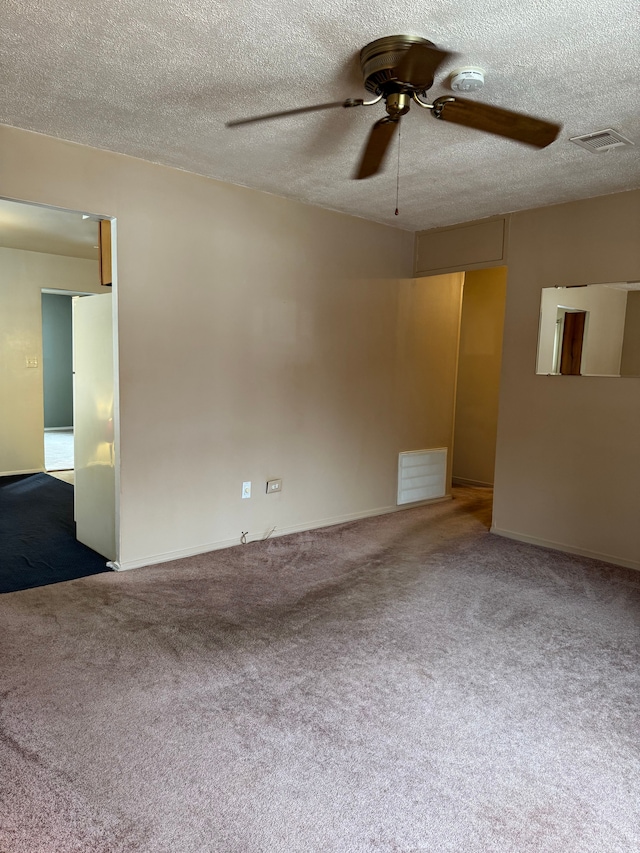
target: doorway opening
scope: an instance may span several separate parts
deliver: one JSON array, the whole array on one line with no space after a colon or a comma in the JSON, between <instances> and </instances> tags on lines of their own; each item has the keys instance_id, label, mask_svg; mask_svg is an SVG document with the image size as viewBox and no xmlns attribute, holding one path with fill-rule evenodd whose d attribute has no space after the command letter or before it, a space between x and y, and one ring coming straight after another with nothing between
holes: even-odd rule
<instances>
[{"instance_id":1,"label":"doorway opening","mask_svg":"<svg viewBox=\"0 0 640 853\"><path fill-rule=\"evenodd\" d=\"M435 280L442 278L455 281L454 287L446 292L451 296L447 306L442 305L443 314L436 317L442 329L442 318L456 316L447 328L446 343L442 348L442 363L437 374L440 390L446 387L447 397L441 397L447 420L442 422L442 445L448 448L448 473L453 487L488 490L476 501L468 501L468 507L478 506L479 517L488 530L491 526L492 501L487 500L493 493L496 452L499 396L506 297L507 267L502 266L468 271L459 270L426 277Z\"/></svg>"},{"instance_id":2,"label":"doorway opening","mask_svg":"<svg viewBox=\"0 0 640 853\"><path fill-rule=\"evenodd\" d=\"M454 424L452 481L454 485L492 489L494 485L502 346L506 296L507 268L503 266L465 272L462 293Z\"/></svg>"},{"instance_id":3,"label":"doorway opening","mask_svg":"<svg viewBox=\"0 0 640 853\"><path fill-rule=\"evenodd\" d=\"M73 371L73 325L72 300L78 296L91 295L43 287L41 296L42 320L42 356L44 435L44 472L70 483L74 483Z\"/></svg>"},{"instance_id":4,"label":"doorway opening","mask_svg":"<svg viewBox=\"0 0 640 853\"><path fill-rule=\"evenodd\" d=\"M100 215L0 198L0 332L0 355L8 368L0 446L0 477L7 486L10 479L54 473L73 484L73 519L75 539L111 562L118 560L116 420L117 416L115 373L115 305L111 294L115 289L115 256L113 266L114 282L111 275L111 219ZM102 305L100 317L82 318L83 324L101 322L107 330L100 333L100 346L110 371L110 389L100 397L100 467L102 495L97 502L94 473L79 478L77 461L78 425L75 409L73 357L71 353L72 302L95 300ZM61 369L66 378L49 391L45 373L55 368L44 323L47 301L65 315L66 339ZM84 468L97 468L97 455L89 448L85 449ZM94 519L96 529L111 531L107 544L90 530L89 519ZM71 476L60 475L60 468ZM92 382L85 382L84 387L92 387ZM93 330L85 338L95 337Z\"/></svg>"}]
</instances>

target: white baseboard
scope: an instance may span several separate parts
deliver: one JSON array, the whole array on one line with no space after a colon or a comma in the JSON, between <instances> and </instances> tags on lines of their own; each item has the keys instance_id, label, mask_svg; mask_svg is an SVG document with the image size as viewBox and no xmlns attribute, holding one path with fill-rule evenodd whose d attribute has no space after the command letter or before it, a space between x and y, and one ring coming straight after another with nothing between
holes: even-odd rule
<instances>
[{"instance_id":1,"label":"white baseboard","mask_svg":"<svg viewBox=\"0 0 640 853\"><path fill-rule=\"evenodd\" d=\"M565 544L526 535L502 529L492 526L491 533L510 539L551 549L567 553L599 560L607 563L637 570L640 570L640 561L636 560L629 560L625 558L617 556L593 551Z\"/></svg>"},{"instance_id":2,"label":"white baseboard","mask_svg":"<svg viewBox=\"0 0 640 853\"><path fill-rule=\"evenodd\" d=\"M47 473L41 468L33 468L31 469L18 470L12 471L0 472L0 477L9 476L16 476L29 474L42 473Z\"/></svg>"},{"instance_id":3,"label":"white baseboard","mask_svg":"<svg viewBox=\"0 0 640 853\"><path fill-rule=\"evenodd\" d=\"M407 510L421 506L425 506L451 500L451 494L446 496L427 501L418 502L408 505L383 507L356 513L328 518L313 522L281 528L254 534L248 533L246 539L246 543L264 540L268 538L276 537L323 528L371 517L379 516ZM240 545L239 538L236 538L207 543L194 547L153 555L135 560L123 561L111 561L106 565L115 571L124 571L154 565Z\"/></svg>"}]
</instances>

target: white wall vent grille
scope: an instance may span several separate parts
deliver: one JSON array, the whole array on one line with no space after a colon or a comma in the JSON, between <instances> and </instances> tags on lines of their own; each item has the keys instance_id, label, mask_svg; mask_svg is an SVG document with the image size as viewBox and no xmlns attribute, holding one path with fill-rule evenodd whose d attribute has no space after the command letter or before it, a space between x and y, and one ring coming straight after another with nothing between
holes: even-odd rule
<instances>
[{"instance_id":1,"label":"white wall vent grille","mask_svg":"<svg viewBox=\"0 0 640 853\"><path fill-rule=\"evenodd\" d=\"M398 505L444 497L446 493L447 448L437 448L435 449L405 452L399 453L398 472L398 488L397 501Z\"/></svg>"},{"instance_id":2,"label":"white wall vent grille","mask_svg":"<svg viewBox=\"0 0 640 853\"><path fill-rule=\"evenodd\" d=\"M571 138L570 141L592 152L601 152L610 150L617 147L634 145L634 143L617 132L611 129L607 129L600 131L591 133Z\"/></svg>"}]
</instances>

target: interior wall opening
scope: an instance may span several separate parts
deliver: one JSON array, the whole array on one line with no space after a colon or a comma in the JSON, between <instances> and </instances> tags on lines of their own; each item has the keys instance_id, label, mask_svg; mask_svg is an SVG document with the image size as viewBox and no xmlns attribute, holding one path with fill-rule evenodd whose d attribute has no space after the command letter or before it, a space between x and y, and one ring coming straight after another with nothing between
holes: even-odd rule
<instances>
[{"instance_id":1,"label":"interior wall opening","mask_svg":"<svg viewBox=\"0 0 640 853\"><path fill-rule=\"evenodd\" d=\"M113 293L115 281L115 259L111 254L112 220L97 214L63 209L10 199L0 199L0 315L2 359L7 368L3 383L4 406L0 434L0 484L6 485L39 473L47 476L51 468L62 468L68 476L59 477L74 485L74 509L77 539L109 561L118 559L116 487L117 392L114 366L116 326ZM74 300L100 303L102 359L107 363L110 387L97 399L94 393L87 394L94 417L100 418L99 443L93 434L78 464L75 365L71 350L72 304ZM64 434L75 430L73 456L65 455L65 465L46 459L44 434ZM64 342L62 357L58 343L47 340L44 304L48 302L62 316ZM53 371L53 383L45 381L46 365ZM92 531L109 531L108 542ZM89 434L86 422L81 431L86 443ZM55 377L56 370L65 376L61 383Z\"/></svg>"},{"instance_id":2,"label":"interior wall opening","mask_svg":"<svg viewBox=\"0 0 640 853\"><path fill-rule=\"evenodd\" d=\"M493 488L496 450L502 345L506 297L507 267L502 266L465 272L462 297L453 445L453 484Z\"/></svg>"}]
</instances>

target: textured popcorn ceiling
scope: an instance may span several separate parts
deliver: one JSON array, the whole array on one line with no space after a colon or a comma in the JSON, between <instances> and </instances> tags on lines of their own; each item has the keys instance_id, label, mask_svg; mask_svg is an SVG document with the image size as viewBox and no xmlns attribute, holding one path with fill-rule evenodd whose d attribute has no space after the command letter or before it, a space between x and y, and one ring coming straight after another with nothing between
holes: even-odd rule
<instances>
[{"instance_id":1,"label":"textured popcorn ceiling","mask_svg":"<svg viewBox=\"0 0 640 853\"><path fill-rule=\"evenodd\" d=\"M114 0L109 5L77 0L0 0L3 59L0 93L0 122L149 160L409 229L422 229L505 212L640 187L640 16L637 3L618 0L486 0L475 4L436 0L423 4L401 0L364 2L360 0L216 2L212 0ZM359 70L358 49L378 37L405 32L422 35L459 56L442 68L430 95L447 94L447 73L459 65L477 65L486 69L486 86L473 98L563 123L558 141L541 151L449 123L439 122L415 105L402 122L400 157L400 215L395 218L397 149L393 149L386 172L363 182L350 179L370 126L384 114L384 106L315 113L227 130L224 121L265 112L364 95ZM594 155L569 142L568 137L611 127L634 141L636 146Z\"/></svg>"}]
</instances>

